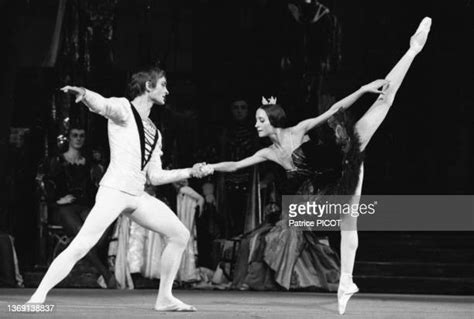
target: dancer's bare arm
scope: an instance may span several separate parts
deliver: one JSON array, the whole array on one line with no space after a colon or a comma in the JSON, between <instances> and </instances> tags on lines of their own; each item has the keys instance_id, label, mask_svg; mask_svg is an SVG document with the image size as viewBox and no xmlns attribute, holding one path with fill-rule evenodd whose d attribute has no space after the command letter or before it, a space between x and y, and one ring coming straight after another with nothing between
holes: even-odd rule
<instances>
[{"instance_id":1,"label":"dancer's bare arm","mask_svg":"<svg viewBox=\"0 0 474 319\"><path fill-rule=\"evenodd\" d=\"M431 18L425 18L420 24L417 30L410 40L410 48L394 67L386 77L385 79L389 81L389 85L379 97L376 101L355 125L355 129L361 141L361 150L364 150L372 137L385 118L392 104L404 78L413 61L414 57L420 52L426 42L431 24Z\"/></svg>"},{"instance_id":2,"label":"dancer's bare arm","mask_svg":"<svg viewBox=\"0 0 474 319\"><path fill-rule=\"evenodd\" d=\"M333 105L325 112L317 117L305 120L297 124L294 128L295 130L303 135L307 133L310 130L325 122L341 108L346 109L355 103L363 94L368 93L382 93L381 88L386 85L388 81L379 79L372 82L363 86L359 89L348 96L337 102Z\"/></svg>"},{"instance_id":3,"label":"dancer's bare arm","mask_svg":"<svg viewBox=\"0 0 474 319\"><path fill-rule=\"evenodd\" d=\"M239 161L234 161L224 162L213 164L209 164L210 168L215 171L222 172L233 172L243 168L251 166L268 160L269 151L267 147L258 151L253 155Z\"/></svg>"},{"instance_id":4,"label":"dancer's bare arm","mask_svg":"<svg viewBox=\"0 0 474 319\"><path fill-rule=\"evenodd\" d=\"M70 86L61 87L61 91L75 95L76 99L75 100L76 103L81 102L85 104L89 109L91 111L107 118L118 124L125 122L130 113L129 110L129 103L127 99L114 97L110 98L106 98L95 92L86 89L82 87Z\"/></svg>"}]
</instances>

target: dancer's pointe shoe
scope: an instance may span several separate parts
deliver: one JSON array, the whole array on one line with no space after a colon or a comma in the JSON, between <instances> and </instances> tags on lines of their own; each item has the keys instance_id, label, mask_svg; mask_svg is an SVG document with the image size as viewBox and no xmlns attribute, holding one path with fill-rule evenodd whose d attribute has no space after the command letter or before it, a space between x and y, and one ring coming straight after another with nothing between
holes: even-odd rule
<instances>
[{"instance_id":1,"label":"dancer's pointe shoe","mask_svg":"<svg viewBox=\"0 0 474 319\"><path fill-rule=\"evenodd\" d=\"M350 284L345 284L345 285L340 283L337 295L338 297L338 310L340 315L343 315L345 312L347 304L349 300L352 296L353 295L359 291L358 287L352 282L352 276L349 276L350 280L351 280Z\"/></svg>"},{"instance_id":2,"label":"dancer's pointe shoe","mask_svg":"<svg viewBox=\"0 0 474 319\"><path fill-rule=\"evenodd\" d=\"M177 304L173 304L165 306L156 306L155 305L154 310L160 312L196 312L197 308L191 305L190 305L183 303L175 303Z\"/></svg>"},{"instance_id":3,"label":"dancer's pointe shoe","mask_svg":"<svg viewBox=\"0 0 474 319\"><path fill-rule=\"evenodd\" d=\"M418 27L415 33L410 39L410 49L415 54L420 52L423 48L427 40L428 34L430 30L432 21L430 17L425 17L421 22Z\"/></svg>"}]
</instances>

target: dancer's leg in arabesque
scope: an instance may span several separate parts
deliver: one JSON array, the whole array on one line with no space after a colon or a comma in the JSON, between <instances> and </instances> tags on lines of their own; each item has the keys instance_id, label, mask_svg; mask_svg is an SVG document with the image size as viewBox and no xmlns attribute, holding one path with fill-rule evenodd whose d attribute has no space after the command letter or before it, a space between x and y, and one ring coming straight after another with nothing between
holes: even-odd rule
<instances>
[{"instance_id":1,"label":"dancer's leg in arabesque","mask_svg":"<svg viewBox=\"0 0 474 319\"><path fill-rule=\"evenodd\" d=\"M360 139L361 147L361 151L364 151L367 145L374 134L385 118L394 101L397 92L414 59L423 48L426 42L431 25L431 18L424 18L415 33L410 40L410 47L407 51L386 77L385 79L389 80L389 86L384 92L361 118L355 125L355 129ZM347 302L352 294L358 291L357 287L352 280L352 275L355 261L356 251L358 247L357 224L357 219L349 215L343 216L341 228L347 230L341 230L341 274L338 293L339 314L344 314ZM358 201L361 194L363 177L363 165L362 165L359 179L359 183L355 194L354 201Z\"/></svg>"}]
</instances>

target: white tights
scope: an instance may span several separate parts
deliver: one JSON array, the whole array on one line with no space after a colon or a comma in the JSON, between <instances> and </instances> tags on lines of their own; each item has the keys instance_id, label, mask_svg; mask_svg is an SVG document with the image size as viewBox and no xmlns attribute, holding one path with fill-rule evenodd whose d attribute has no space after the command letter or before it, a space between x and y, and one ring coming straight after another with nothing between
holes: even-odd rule
<instances>
[{"instance_id":1,"label":"white tights","mask_svg":"<svg viewBox=\"0 0 474 319\"><path fill-rule=\"evenodd\" d=\"M68 247L53 261L37 289L28 302L43 303L49 291L69 274L73 267L96 243L110 224L117 218L119 214L123 213L142 226L146 228L159 233L167 238L167 245L162 254L160 284L156 305L166 305L177 301L172 295L172 285L181 261L182 254L189 238L189 232L169 207L157 199L145 193L139 196L135 196L107 187L100 187L96 197L96 202L79 232Z\"/></svg>"}]
</instances>

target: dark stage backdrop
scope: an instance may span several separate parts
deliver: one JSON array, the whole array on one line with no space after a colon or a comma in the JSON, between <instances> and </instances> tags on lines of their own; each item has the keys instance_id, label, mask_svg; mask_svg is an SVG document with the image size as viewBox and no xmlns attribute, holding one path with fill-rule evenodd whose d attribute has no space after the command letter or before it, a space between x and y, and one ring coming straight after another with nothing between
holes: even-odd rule
<instances>
[{"instance_id":1,"label":"dark stage backdrop","mask_svg":"<svg viewBox=\"0 0 474 319\"><path fill-rule=\"evenodd\" d=\"M424 16L432 16L433 24L428 44L414 63L406 78L387 119L377 133L367 151L367 162L365 192L375 194L473 194L473 93L472 86L473 62L472 57L473 17L472 1L460 0L447 3L432 1L320 1L329 6L337 17L342 30L341 45L342 62L325 82L330 93L341 98L366 83L378 78L383 78L407 48L410 36ZM286 1L264 1L240 2L234 6L216 1L203 1L204 5L197 9L199 20L195 29L194 45L195 59L194 68L199 76L200 108L215 104L209 115L217 121L225 114L226 98L239 89L251 97L251 103L257 107L261 95L280 94L282 73L279 67L283 41ZM308 109L301 110L290 101L283 101L294 122L311 113ZM356 119L372 102L368 97L353 107L352 112ZM245 7L249 11L250 21L239 26L239 17L245 16Z\"/></svg>"},{"instance_id":2,"label":"dark stage backdrop","mask_svg":"<svg viewBox=\"0 0 474 319\"><path fill-rule=\"evenodd\" d=\"M339 99L376 78L383 78L407 48L409 38L423 16L432 16L433 24L428 44L416 60L400 90L390 114L373 139L367 151L365 194L472 194L474 190L473 161L473 44L473 5L471 0L457 0L446 3L435 1L356 1L328 0L320 1L329 7L341 32L338 38L341 58L324 80L324 90ZM90 49L92 67L90 73L80 79L80 83L107 95L122 95L130 72L138 66L160 60L168 71L171 95L168 108L154 111L153 117L164 131L168 150L177 145L177 161L180 166L192 163L195 149L211 142L216 130L225 125L230 117L228 105L235 96L244 96L255 110L262 95L286 93L281 99L293 122L318 113L318 105L302 105L300 95L290 100L281 58L288 49L287 23L291 22L286 1L248 0L231 2L215 0L178 1L117 0L114 8L113 37L109 49L94 42ZM1 49L0 99L3 113L0 119L0 154L1 207L4 212L8 205L4 181L15 152L7 150L10 126L28 127L33 135L29 140L25 176L34 176L35 166L44 152L41 135L51 129L51 96L64 80L57 68L44 65L45 50L55 28L59 0L38 1L15 1L1 0ZM87 119L94 137L106 144L105 120L86 113L80 105L71 107ZM317 42L323 34L317 23L311 26L318 34L312 48L316 52L329 50L325 41ZM373 100L364 98L352 108L352 114L356 119ZM17 237L35 233L33 222L24 227ZM33 216L32 207L22 207L18 216ZM33 199L33 187L29 183L23 196ZM32 250L26 243L31 239L27 237L19 255ZM50 136L50 145L54 144L55 136Z\"/></svg>"}]
</instances>

